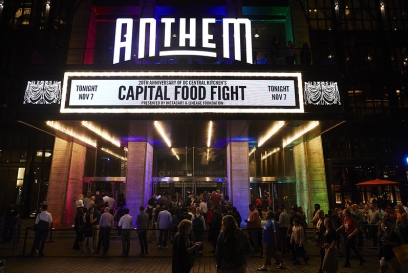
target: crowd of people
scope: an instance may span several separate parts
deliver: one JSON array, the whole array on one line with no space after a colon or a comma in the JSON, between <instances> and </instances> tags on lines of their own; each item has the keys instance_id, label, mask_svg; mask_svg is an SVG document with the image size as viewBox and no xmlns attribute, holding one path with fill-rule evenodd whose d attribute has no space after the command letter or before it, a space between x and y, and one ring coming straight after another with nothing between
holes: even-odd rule
<instances>
[{"instance_id":1,"label":"crowd of people","mask_svg":"<svg viewBox=\"0 0 408 273\"><path fill-rule=\"evenodd\" d=\"M247 255L265 254L264 263L256 270L265 272L272 264L273 258L277 269L285 269L284 257L297 266L308 262L310 258L304 247L307 242L306 229L313 226L315 236L313 242L320 252L319 272L338 272L338 258L343 250L346 260L343 267L352 267L351 261L353 257L359 260L359 266L364 265L365 261L360 252L366 244L379 250L380 272L385 272L389 266L399 273L400 271L392 248L408 242L407 209L401 202L395 205L389 204L381 209L374 198L371 202L356 204L347 203L344 207L331 209L326 213L316 203L314 211L308 219L301 206L293 205L288 209L281 203L276 211L269 205L264 218L257 198L252 198L248 208L248 215L243 216L219 190L211 193L204 192L197 196L191 192L186 199L166 194L160 196L152 195L146 207L140 205L135 224L141 251L139 256L148 255L149 243L157 243L158 250L166 250L169 243L173 244L173 272L190 272L196 257L203 255L203 241L208 239L219 272L245 272ZM108 199L97 202L100 198L98 193L87 200L81 195L77 201L77 213L74 227L77 234L73 248L84 252L97 254L102 250L102 256L108 255L111 229L116 226L122 239L122 256L128 256L130 248L130 232L133 228L133 219L122 195L119 208L118 202L110 203ZM36 251L43 255L43 247L52 218L45 204L36 218L36 234L31 254ZM243 231L240 227L245 222L247 228ZM261 225L261 218L266 221Z\"/></svg>"}]
</instances>

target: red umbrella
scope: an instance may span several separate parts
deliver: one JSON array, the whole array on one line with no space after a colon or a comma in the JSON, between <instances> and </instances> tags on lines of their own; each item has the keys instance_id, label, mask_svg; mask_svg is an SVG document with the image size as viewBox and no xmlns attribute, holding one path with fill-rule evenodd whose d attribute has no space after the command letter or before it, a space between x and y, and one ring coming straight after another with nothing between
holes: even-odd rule
<instances>
[{"instance_id":1,"label":"red umbrella","mask_svg":"<svg viewBox=\"0 0 408 273\"><path fill-rule=\"evenodd\" d=\"M356 186L386 186L399 185L399 182L389 181L388 180L374 179L375 180L371 180L363 182L356 184Z\"/></svg>"}]
</instances>

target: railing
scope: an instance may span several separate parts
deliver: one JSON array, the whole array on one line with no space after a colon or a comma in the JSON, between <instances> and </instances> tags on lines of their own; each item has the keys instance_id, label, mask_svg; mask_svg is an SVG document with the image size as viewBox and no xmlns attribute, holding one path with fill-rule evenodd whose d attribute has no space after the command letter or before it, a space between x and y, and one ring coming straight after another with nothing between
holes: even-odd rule
<instances>
[{"instance_id":1,"label":"railing","mask_svg":"<svg viewBox=\"0 0 408 273\"><path fill-rule=\"evenodd\" d=\"M14 256L15 251L18 246L18 245L20 238L21 220L20 218L12 217L0 217L0 233L1 239L0 250L12 250L12 255Z\"/></svg>"},{"instance_id":2,"label":"railing","mask_svg":"<svg viewBox=\"0 0 408 273\"><path fill-rule=\"evenodd\" d=\"M376 230L375 235L378 231L378 225L361 225L360 228L361 233L357 234L357 247L370 249L377 248L374 239L380 239L378 236L373 239L374 229ZM51 227L49 231L47 243L55 243L53 242L61 243L69 241L73 243L76 235L74 228L55 228ZM23 246L21 256L25 257L27 243L29 239L29 232L33 230L34 226L29 226L25 230ZM404 238L403 232L407 232L406 235L408 235L408 226L394 226L395 230L400 236L403 241L408 240L408 236ZM315 241L315 228L306 228L306 236L308 240ZM110 237L112 241L116 241L121 236L117 235L118 230L112 227ZM339 245L343 245L345 240L344 230L339 232ZM153 228L145 230L152 232L151 237L154 242L156 239L156 232L161 230ZM259 241L261 246L261 238L262 229L242 229L246 232L253 230L258 230ZM169 232L168 239L169 244L175 233L175 229L168 229ZM131 231L136 231L131 233L131 238L133 239L138 238L137 233L137 229L135 228L131 229ZM204 233L203 241L208 242L208 229ZM261 247L259 255L263 256L263 248ZM257 253L253 255L258 255Z\"/></svg>"}]
</instances>

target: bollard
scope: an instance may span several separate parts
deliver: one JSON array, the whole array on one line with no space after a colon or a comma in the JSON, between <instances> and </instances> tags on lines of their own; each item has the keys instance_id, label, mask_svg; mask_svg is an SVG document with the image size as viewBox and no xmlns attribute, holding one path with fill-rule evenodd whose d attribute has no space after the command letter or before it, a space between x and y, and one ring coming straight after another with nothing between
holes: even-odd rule
<instances>
[{"instance_id":1,"label":"bollard","mask_svg":"<svg viewBox=\"0 0 408 273\"><path fill-rule=\"evenodd\" d=\"M27 243L28 231L34 227L27 227L25 233L23 248L23 250L21 256L24 257L25 255L26 245Z\"/></svg>"},{"instance_id":2,"label":"bollard","mask_svg":"<svg viewBox=\"0 0 408 273\"><path fill-rule=\"evenodd\" d=\"M48 240L47 243L53 243L54 242L52 238L53 228L53 223L51 223L50 232L49 242Z\"/></svg>"}]
</instances>

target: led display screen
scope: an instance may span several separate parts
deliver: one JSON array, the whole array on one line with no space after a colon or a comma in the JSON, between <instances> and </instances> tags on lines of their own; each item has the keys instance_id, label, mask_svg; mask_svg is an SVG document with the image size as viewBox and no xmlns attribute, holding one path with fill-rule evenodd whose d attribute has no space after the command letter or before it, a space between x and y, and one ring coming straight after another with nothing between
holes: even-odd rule
<instances>
[{"instance_id":1,"label":"led display screen","mask_svg":"<svg viewBox=\"0 0 408 273\"><path fill-rule=\"evenodd\" d=\"M61 112L81 112L96 113L100 112L121 113L161 113L165 112L174 113L180 112L203 113L226 113L230 112L253 113L276 113L280 112L293 113L299 113L304 112L301 73L238 72L66 72L64 78L61 106Z\"/></svg>"}]
</instances>

